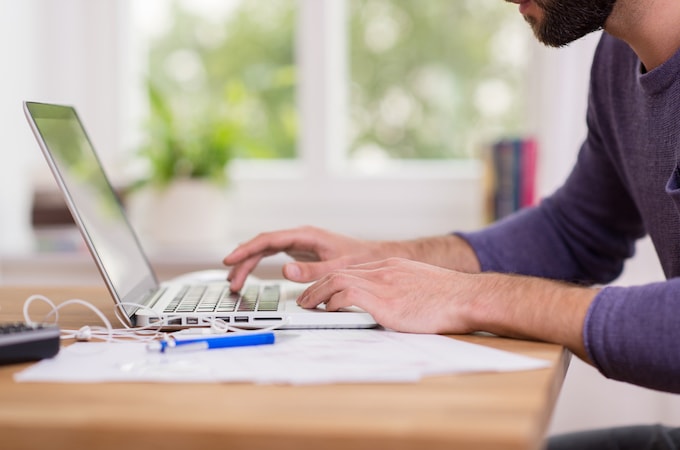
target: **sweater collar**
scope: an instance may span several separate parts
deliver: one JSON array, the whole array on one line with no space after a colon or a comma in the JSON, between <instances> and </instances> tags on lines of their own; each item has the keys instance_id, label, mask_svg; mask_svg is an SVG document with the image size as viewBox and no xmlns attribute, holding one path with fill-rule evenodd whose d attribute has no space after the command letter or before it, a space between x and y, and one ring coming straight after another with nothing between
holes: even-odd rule
<instances>
[{"instance_id":1,"label":"sweater collar","mask_svg":"<svg viewBox=\"0 0 680 450\"><path fill-rule=\"evenodd\" d=\"M637 74L638 82L644 92L649 95L653 95L665 91L675 82L680 81L680 49L672 57L659 66L648 72L646 72L642 63L638 60L637 68L639 73Z\"/></svg>"}]
</instances>

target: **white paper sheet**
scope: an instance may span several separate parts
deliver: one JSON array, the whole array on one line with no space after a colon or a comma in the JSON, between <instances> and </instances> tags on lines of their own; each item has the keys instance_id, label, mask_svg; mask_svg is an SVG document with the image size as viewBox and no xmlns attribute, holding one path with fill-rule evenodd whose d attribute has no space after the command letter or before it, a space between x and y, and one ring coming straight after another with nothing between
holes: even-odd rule
<instances>
[{"instance_id":1,"label":"white paper sheet","mask_svg":"<svg viewBox=\"0 0 680 450\"><path fill-rule=\"evenodd\" d=\"M548 362L436 335L408 334L382 330L276 330L276 344L167 354L149 353L144 343L77 343L62 349L55 358L41 361L16 374L14 379L19 382L54 382L77 383L112 382L248 382L266 384L297 384L415 382L426 376L469 372L530 370L548 367Z\"/></svg>"}]
</instances>

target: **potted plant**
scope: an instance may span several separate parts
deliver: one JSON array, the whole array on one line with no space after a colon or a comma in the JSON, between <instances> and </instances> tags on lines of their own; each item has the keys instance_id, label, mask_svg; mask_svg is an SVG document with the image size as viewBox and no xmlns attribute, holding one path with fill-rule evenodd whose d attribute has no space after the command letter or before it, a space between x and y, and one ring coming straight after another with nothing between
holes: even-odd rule
<instances>
[{"instance_id":1,"label":"potted plant","mask_svg":"<svg viewBox=\"0 0 680 450\"><path fill-rule=\"evenodd\" d=\"M228 240L228 168L241 133L239 124L218 109L209 109L184 116L176 113L169 101L154 84L149 83L148 89L151 114L148 123L148 138L139 151L139 157L145 164L144 177L136 181L131 187L129 207L132 221L143 243L152 252L194 251L203 252L207 250L222 251Z\"/></svg>"}]
</instances>

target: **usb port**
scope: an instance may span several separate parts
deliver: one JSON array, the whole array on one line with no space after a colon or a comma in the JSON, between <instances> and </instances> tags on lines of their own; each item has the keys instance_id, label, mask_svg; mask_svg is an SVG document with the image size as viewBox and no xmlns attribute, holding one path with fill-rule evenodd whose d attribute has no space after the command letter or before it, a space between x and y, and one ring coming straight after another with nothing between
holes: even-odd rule
<instances>
[{"instance_id":1,"label":"usb port","mask_svg":"<svg viewBox=\"0 0 680 450\"><path fill-rule=\"evenodd\" d=\"M234 322L239 322L243 323L244 322L248 322L248 317L246 316L237 316L234 318Z\"/></svg>"},{"instance_id":2,"label":"usb port","mask_svg":"<svg viewBox=\"0 0 680 450\"><path fill-rule=\"evenodd\" d=\"M188 317L186 320L186 324L189 325L197 325L199 322L198 318L194 317Z\"/></svg>"}]
</instances>

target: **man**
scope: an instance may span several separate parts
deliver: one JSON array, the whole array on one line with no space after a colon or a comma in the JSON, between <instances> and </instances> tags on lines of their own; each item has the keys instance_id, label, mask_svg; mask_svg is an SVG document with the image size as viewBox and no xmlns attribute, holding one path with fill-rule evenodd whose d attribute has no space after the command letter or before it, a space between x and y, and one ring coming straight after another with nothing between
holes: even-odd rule
<instances>
[{"instance_id":1,"label":"man","mask_svg":"<svg viewBox=\"0 0 680 450\"><path fill-rule=\"evenodd\" d=\"M436 333L466 333L482 330L506 336L532 338L561 344L611 378L670 392L680 392L680 128L680 0L508 0L517 5L539 40L550 46L563 46L599 28L605 29L593 61L587 117L588 133L574 168L564 185L537 207L520 212L481 231L398 242L367 242L308 227L262 234L236 248L223 262L232 267L229 276L234 291L240 289L247 275L263 257L284 251L298 260L284 266L284 276L297 282L317 281L299 298L299 304L310 309L324 302L329 311L352 305L365 309L383 326L407 332ZM594 287L614 280L621 272L624 261L633 255L635 242L647 233L652 238L667 281L632 287ZM611 448L645 448L649 441L664 441L659 448L676 448L679 432L658 427L639 427L571 438L565 442L573 448L600 448L608 440L632 446ZM550 445L558 448L564 440L556 439Z\"/></svg>"}]
</instances>

